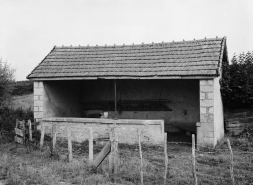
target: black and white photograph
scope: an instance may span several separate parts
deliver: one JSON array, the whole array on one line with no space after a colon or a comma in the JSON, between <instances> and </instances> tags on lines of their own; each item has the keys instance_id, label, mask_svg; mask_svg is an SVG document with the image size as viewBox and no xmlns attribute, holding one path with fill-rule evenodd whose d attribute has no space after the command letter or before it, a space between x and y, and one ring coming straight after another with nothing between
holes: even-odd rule
<instances>
[{"instance_id":1,"label":"black and white photograph","mask_svg":"<svg viewBox=\"0 0 253 185\"><path fill-rule=\"evenodd\" d=\"M59 0L0 0L0 185L253 185L253 0Z\"/></svg>"}]
</instances>

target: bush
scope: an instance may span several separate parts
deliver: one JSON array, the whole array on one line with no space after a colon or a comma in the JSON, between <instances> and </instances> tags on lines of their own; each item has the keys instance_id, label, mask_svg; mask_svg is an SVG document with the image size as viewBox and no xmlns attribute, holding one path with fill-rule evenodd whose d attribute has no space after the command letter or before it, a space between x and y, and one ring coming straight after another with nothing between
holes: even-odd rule
<instances>
[{"instance_id":1,"label":"bush","mask_svg":"<svg viewBox=\"0 0 253 185\"><path fill-rule=\"evenodd\" d=\"M26 120L31 119L29 120L33 121L33 110L32 112L31 108L27 109L23 109L21 108L15 109L7 107L1 107L0 110L0 131L11 132L14 130L16 122L16 119L22 120Z\"/></svg>"},{"instance_id":2,"label":"bush","mask_svg":"<svg viewBox=\"0 0 253 185\"><path fill-rule=\"evenodd\" d=\"M12 86L12 90L11 94L14 96L17 96L29 94L33 93L33 82L31 81L17 81L11 84Z\"/></svg>"},{"instance_id":3,"label":"bush","mask_svg":"<svg viewBox=\"0 0 253 185\"><path fill-rule=\"evenodd\" d=\"M7 62L3 62L1 58L0 59L0 107L5 106L11 103L11 97L12 87L11 83L14 82L14 74L15 70L11 69Z\"/></svg>"},{"instance_id":4,"label":"bush","mask_svg":"<svg viewBox=\"0 0 253 185\"><path fill-rule=\"evenodd\" d=\"M252 53L248 52L246 55L243 53L238 56L234 55L231 61L231 65L224 65L223 68L223 78L221 82L221 92L225 109L249 108L253 108L253 51Z\"/></svg>"}]
</instances>

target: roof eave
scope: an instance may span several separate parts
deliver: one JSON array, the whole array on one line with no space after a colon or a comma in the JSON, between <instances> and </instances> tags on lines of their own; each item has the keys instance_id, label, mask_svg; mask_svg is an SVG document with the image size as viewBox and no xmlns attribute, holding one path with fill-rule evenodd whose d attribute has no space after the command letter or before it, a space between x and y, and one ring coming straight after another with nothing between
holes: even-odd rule
<instances>
[{"instance_id":1,"label":"roof eave","mask_svg":"<svg viewBox=\"0 0 253 185\"><path fill-rule=\"evenodd\" d=\"M34 81L46 81L63 80L90 80L107 79L137 79L141 80L146 79L150 80L155 79L213 79L217 77L217 75L202 75L200 76L161 76L143 77L116 77L112 76L102 77L57 77L39 78L29 78L29 80Z\"/></svg>"}]
</instances>

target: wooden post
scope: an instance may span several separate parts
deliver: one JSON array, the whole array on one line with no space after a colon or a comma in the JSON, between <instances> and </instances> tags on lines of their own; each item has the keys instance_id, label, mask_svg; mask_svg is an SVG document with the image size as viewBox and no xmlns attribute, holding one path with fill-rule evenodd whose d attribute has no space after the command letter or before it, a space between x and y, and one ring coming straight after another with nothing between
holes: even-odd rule
<instances>
[{"instance_id":1,"label":"wooden post","mask_svg":"<svg viewBox=\"0 0 253 185\"><path fill-rule=\"evenodd\" d=\"M141 181L141 185L143 185L143 161L142 156L141 141L141 132L142 131L138 130L138 139L139 147L140 161L140 169Z\"/></svg>"},{"instance_id":2,"label":"wooden post","mask_svg":"<svg viewBox=\"0 0 253 185\"><path fill-rule=\"evenodd\" d=\"M164 181L164 185L166 185L167 174L168 162L167 146L167 133L164 133L164 148L165 162L165 168Z\"/></svg>"},{"instance_id":3,"label":"wooden post","mask_svg":"<svg viewBox=\"0 0 253 185\"><path fill-rule=\"evenodd\" d=\"M196 170L196 166L195 161L196 163L195 158L195 136L196 135L192 134L192 167L194 180L194 184L197 185L197 181Z\"/></svg>"},{"instance_id":4,"label":"wooden post","mask_svg":"<svg viewBox=\"0 0 253 185\"><path fill-rule=\"evenodd\" d=\"M31 120L28 120L29 132L29 141L30 141L34 140L32 138L32 125Z\"/></svg>"},{"instance_id":5,"label":"wooden post","mask_svg":"<svg viewBox=\"0 0 253 185\"><path fill-rule=\"evenodd\" d=\"M56 142L57 132L56 128L56 124L52 124L52 143L51 154L54 154L55 150Z\"/></svg>"},{"instance_id":6,"label":"wooden post","mask_svg":"<svg viewBox=\"0 0 253 185\"><path fill-rule=\"evenodd\" d=\"M115 131L115 127L113 127L110 133L111 153L110 151L109 160L109 170L110 174L115 181L115 174L117 173L118 169L118 140L117 135Z\"/></svg>"},{"instance_id":7,"label":"wooden post","mask_svg":"<svg viewBox=\"0 0 253 185\"><path fill-rule=\"evenodd\" d=\"M92 163L93 161L93 131L92 127L89 127L89 162Z\"/></svg>"},{"instance_id":8,"label":"wooden post","mask_svg":"<svg viewBox=\"0 0 253 185\"><path fill-rule=\"evenodd\" d=\"M110 138L111 148L109 156L109 173L111 177L114 173L114 162L115 148L114 144L115 138L114 127L113 127L110 132Z\"/></svg>"},{"instance_id":9,"label":"wooden post","mask_svg":"<svg viewBox=\"0 0 253 185\"><path fill-rule=\"evenodd\" d=\"M115 113L114 118L117 119L117 115L116 117L117 113L117 91L116 80L114 80L114 88L115 102Z\"/></svg>"},{"instance_id":10,"label":"wooden post","mask_svg":"<svg viewBox=\"0 0 253 185\"><path fill-rule=\"evenodd\" d=\"M113 142L114 146L114 174L117 174L118 170L119 161L118 150L118 136L114 128L114 144Z\"/></svg>"},{"instance_id":11,"label":"wooden post","mask_svg":"<svg viewBox=\"0 0 253 185\"><path fill-rule=\"evenodd\" d=\"M227 139L227 143L230 151L230 173L231 177L232 185L235 185L235 182L233 168L233 154L229 139Z\"/></svg>"},{"instance_id":12,"label":"wooden post","mask_svg":"<svg viewBox=\"0 0 253 185\"><path fill-rule=\"evenodd\" d=\"M72 144L71 135L71 131L69 127L66 127L67 131L68 143L68 152L69 162L71 162L73 158L72 155Z\"/></svg>"},{"instance_id":13,"label":"wooden post","mask_svg":"<svg viewBox=\"0 0 253 185\"><path fill-rule=\"evenodd\" d=\"M40 144L40 150L42 150L43 145L44 141L45 129L44 124L45 123L41 122L41 131Z\"/></svg>"}]
</instances>

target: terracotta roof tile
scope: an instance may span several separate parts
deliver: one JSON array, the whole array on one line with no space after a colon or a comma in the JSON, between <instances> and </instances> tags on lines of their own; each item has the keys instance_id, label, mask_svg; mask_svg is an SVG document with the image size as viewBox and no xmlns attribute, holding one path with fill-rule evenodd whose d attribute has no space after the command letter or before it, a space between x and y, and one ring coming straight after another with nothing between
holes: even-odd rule
<instances>
[{"instance_id":1,"label":"terracotta roof tile","mask_svg":"<svg viewBox=\"0 0 253 185\"><path fill-rule=\"evenodd\" d=\"M28 75L28 79L38 78L73 77L136 77L183 76L194 76L198 75L202 76L217 75L217 71L226 40L226 38L221 38L200 40L177 42L152 44L113 46L99 46L89 47L85 46L71 47L54 47L53 49L37 67Z\"/></svg>"}]
</instances>

